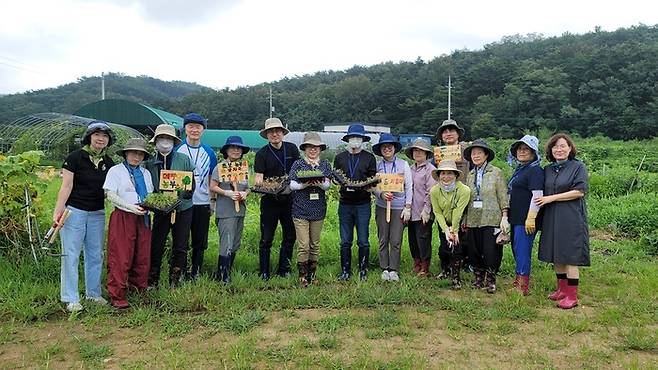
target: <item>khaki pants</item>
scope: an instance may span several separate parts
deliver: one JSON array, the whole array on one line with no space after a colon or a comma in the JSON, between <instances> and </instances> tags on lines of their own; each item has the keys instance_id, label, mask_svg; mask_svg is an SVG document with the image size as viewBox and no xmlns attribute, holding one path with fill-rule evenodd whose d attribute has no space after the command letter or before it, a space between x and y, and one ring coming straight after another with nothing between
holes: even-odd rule
<instances>
[{"instance_id":1,"label":"khaki pants","mask_svg":"<svg viewBox=\"0 0 658 370\"><path fill-rule=\"evenodd\" d=\"M296 232L298 247L298 257L297 262L318 261L319 257L320 239L324 220L310 221L301 219L293 218L293 221Z\"/></svg>"},{"instance_id":2,"label":"khaki pants","mask_svg":"<svg viewBox=\"0 0 658 370\"><path fill-rule=\"evenodd\" d=\"M401 245L404 227L405 226L400 218L402 211L401 209L391 209L391 216L389 224L386 221L386 207L375 206L375 214L379 243L379 261L381 270L388 270L399 271L400 263Z\"/></svg>"}]
</instances>

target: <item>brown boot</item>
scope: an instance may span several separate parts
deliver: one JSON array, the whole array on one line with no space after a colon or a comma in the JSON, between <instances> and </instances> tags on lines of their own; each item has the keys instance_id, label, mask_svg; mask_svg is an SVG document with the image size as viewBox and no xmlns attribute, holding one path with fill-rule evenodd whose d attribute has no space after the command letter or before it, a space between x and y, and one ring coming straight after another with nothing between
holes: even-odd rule
<instances>
[{"instance_id":1,"label":"brown boot","mask_svg":"<svg viewBox=\"0 0 658 370\"><path fill-rule=\"evenodd\" d=\"M309 259L308 263L307 280L308 284L317 284L318 282L316 278L316 272L318 264L318 261L310 261Z\"/></svg>"},{"instance_id":2,"label":"brown boot","mask_svg":"<svg viewBox=\"0 0 658 370\"><path fill-rule=\"evenodd\" d=\"M460 277L461 265L461 261L458 257L453 257L451 263L451 272L452 288L455 290L460 290L461 288L461 281Z\"/></svg>"},{"instance_id":3,"label":"brown boot","mask_svg":"<svg viewBox=\"0 0 658 370\"><path fill-rule=\"evenodd\" d=\"M520 293L525 296L529 295L529 289L530 277L528 276L519 275L519 284L518 289Z\"/></svg>"},{"instance_id":4,"label":"brown boot","mask_svg":"<svg viewBox=\"0 0 658 370\"><path fill-rule=\"evenodd\" d=\"M485 281L486 289L487 293L492 294L496 292L496 274L490 271L487 271L485 277Z\"/></svg>"},{"instance_id":5,"label":"brown boot","mask_svg":"<svg viewBox=\"0 0 658 370\"><path fill-rule=\"evenodd\" d=\"M428 260L422 260L420 263L420 269L418 273L418 276L421 277L426 277L430 275L429 269L430 261Z\"/></svg>"},{"instance_id":6,"label":"brown boot","mask_svg":"<svg viewBox=\"0 0 658 370\"><path fill-rule=\"evenodd\" d=\"M308 286L307 274L308 276L308 262L306 261L304 262L299 262L297 263L298 267L299 279L300 284L303 288Z\"/></svg>"},{"instance_id":7,"label":"brown boot","mask_svg":"<svg viewBox=\"0 0 658 370\"><path fill-rule=\"evenodd\" d=\"M418 258L413 258L414 263L413 264L412 272L415 274L419 274L419 273L421 270L421 265L422 261Z\"/></svg>"}]
</instances>

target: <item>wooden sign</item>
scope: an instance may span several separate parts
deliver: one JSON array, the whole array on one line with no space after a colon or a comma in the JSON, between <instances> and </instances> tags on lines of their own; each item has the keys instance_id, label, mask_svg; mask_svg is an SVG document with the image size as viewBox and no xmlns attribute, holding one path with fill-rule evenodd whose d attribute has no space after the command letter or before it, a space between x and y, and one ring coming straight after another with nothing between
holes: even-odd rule
<instances>
[{"instance_id":1,"label":"wooden sign","mask_svg":"<svg viewBox=\"0 0 658 370\"><path fill-rule=\"evenodd\" d=\"M404 174L393 174L379 173L378 175L381 180L378 186L380 191L385 192L400 192L404 191Z\"/></svg>"},{"instance_id":2,"label":"wooden sign","mask_svg":"<svg viewBox=\"0 0 658 370\"><path fill-rule=\"evenodd\" d=\"M185 190L192 190L192 183L193 173L188 171L161 170L160 175L160 190L166 191Z\"/></svg>"},{"instance_id":3,"label":"wooden sign","mask_svg":"<svg viewBox=\"0 0 658 370\"><path fill-rule=\"evenodd\" d=\"M438 163L443 160L447 160L462 161L462 154L461 145L457 144L456 145L438 146L434 148L434 153L435 161L438 165Z\"/></svg>"},{"instance_id":4,"label":"wooden sign","mask_svg":"<svg viewBox=\"0 0 658 370\"><path fill-rule=\"evenodd\" d=\"M246 181L248 178L248 174L249 168L248 161L244 160L245 161L227 162L221 163L219 167L219 176L221 182L232 182Z\"/></svg>"}]
</instances>

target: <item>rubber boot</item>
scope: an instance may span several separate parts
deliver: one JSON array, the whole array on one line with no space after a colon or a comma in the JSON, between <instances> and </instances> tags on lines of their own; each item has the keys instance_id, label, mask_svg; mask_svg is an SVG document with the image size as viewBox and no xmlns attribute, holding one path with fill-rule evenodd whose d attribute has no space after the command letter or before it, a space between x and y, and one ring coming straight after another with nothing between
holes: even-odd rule
<instances>
[{"instance_id":1,"label":"rubber boot","mask_svg":"<svg viewBox=\"0 0 658 370\"><path fill-rule=\"evenodd\" d=\"M456 290L460 290L461 288L461 281L460 277L461 267L461 260L457 257L452 257L451 262L451 273L452 289Z\"/></svg>"},{"instance_id":2,"label":"rubber boot","mask_svg":"<svg viewBox=\"0 0 658 370\"><path fill-rule=\"evenodd\" d=\"M317 284L316 274L318 263L318 261L313 261L309 260L308 263L308 267L307 280L309 284Z\"/></svg>"},{"instance_id":3,"label":"rubber boot","mask_svg":"<svg viewBox=\"0 0 658 370\"><path fill-rule=\"evenodd\" d=\"M309 283L307 279L308 271L308 263L309 262L306 261L302 262L298 262L297 264L298 268L299 280L300 285L305 288L307 287Z\"/></svg>"},{"instance_id":4,"label":"rubber boot","mask_svg":"<svg viewBox=\"0 0 658 370\"><path fill-rule=\"evenodd\" d=\"M236 252L234 252L230 254L229 259L230 257L229 269L232 269L233 267L236 255Z\"/></svg>"},{"instance_id":5,"label":"rubber boot","mask_svg":"<svg viewBox=\"0 0 658 370\"><path fill-rule=\"evenodd\" d=\"M196 280L199 276L201 274L202 266L204 258L204 252L203 250L199 250L197 249L192 251L192 262L190 274L190 279L192 280Z\"/></svg>"},{"instance_id":6,"label":"rubber boot","mask_svg":"<svg viewBox=\"0 0 658 370\"><path fill-rule=\"evenodd\" d=\"M552 293L548 296L549 299L554 301L558 301L564 298L566 293L567 283L567 279L557 279L557 289Z\"/></svg>"},{"instance_id":7,"label":"rubber boot","mask_svg":"<svg viewBox=\"0 0 658 370\"><path fill-rule=\"evenodd\" d=\"M566 285L565 297L558 302L557 307L564 309L569 309L573 308L578 305L577 293L578 289L578 285Z\"/></svg>"},{"instance_id":8,"label":"rubber boot","mask_svg":"<svg viewBox=\"0 0 658 370\"><path fill-rule=\"evenodd\" d=\"M260 278L265 281L270 280L270 249L260 248L259 251L259 266Z\"/></svg>"},{"instance_id":9,"label":"rubber boot","mask_svg":"<svg viewBox=\"0 0 658 370\"><path fill-rule=\"evenodd\" d=\"M170 288L175 288L181 285L183 272L181 268L179 267L174 267L170 269L169 278L169 282Z\"/></svg>"},{"instance_id":10,"label":"rubber boot","mask_svg":"<svg viewBox=\"0 0 658 370\"><path fill-rule=\"evenodd\" d=\"M366 248L359 248L358 252L359 258L359 278L362 282L363 281L367 280L367 275L369 260L369 248L365 247Z\"/></svg>"},{"instance_id":11,"label":"rubber boot","mask_svg":"<svg viewBox=\"0 0 658 370\"><path fill-rule=\"evenodd\" d=\"M479 268L475 268L474 271L474 279L472 284L473 288L480 289L484 287L484 277L485 273L484 270L483 270Z\"/></svg>"},{"instance_id":12,"label":"rubber boot","mask_svg":"<svg viewBox=\"0 0 658 370\"><path fill-rule=\"evenodd\" d=\"M496 292L496 274L490 271L487 271L485 275L485 279L486 289L487 293L492 294Z\"/></svg>"},{"instance_id":13,"label":"rubber boot","mask_svg":"<svg viewBox=\"0 0 658 370\"><path fill-rule=\"evenodd\" d=\"M351 277L351 249L345 249L341 248L340 252L341 262L341 272L337 280L344 281L348 281Z\"/></svg>"},{"instance_id":14,"label":"rubber boot","mask_svg":"<svg viewBox=\"0 0 658 370\"><path fill-rule=\"evenodd\" d=\"M429 276L429 269L430 261L429 259L427 260L421 260L420 263L420 269L418 273L418 276L421 277L425 277Z\"/></svg>"},{"instance_id":15,"label":"rubber boot","mask_svg":"<svg viewBox=\"0 0 658 370\"><path fill-rule=\"evenodd\" d=\"M518 280L519 278L519 286L518 288L522 295L527 296L529 295L529 291L530 277L528 276L519 275Z\"/></svg>"},{"instance_id":16,"label":"rubber boot","mask_svg":"<svg viewBox=\"0 0 658 370\"><path fill-rule=\"evenodd\" d=\"M419 274L421 270L421 260L418 258L413 258L413 265L412 272L415 274Z\"/></svg>"},{"instance_id":17,"label":"rubber boot","mask_svg":"<svg viewBox=\"0 0 658 370\"><path fill-rule=\"evenodd\" d=\"M219 265L221 280L219 280L225 284L229 284L231 280L230 275L230 263L231 261L230 256L221 256L220 254L220 265Z\"/></svg>"},{"instance_id":18,"label":"rubber boot","mask_svg":"<svg viewBox=\"0 0 658 370\"><path fill-rule=\"evenodd\" d=\"M520 285L521 275L518 274L517 273L514 281L512 285L513 287L514 288L519 288Z\"/></svg>"}]
</instances>

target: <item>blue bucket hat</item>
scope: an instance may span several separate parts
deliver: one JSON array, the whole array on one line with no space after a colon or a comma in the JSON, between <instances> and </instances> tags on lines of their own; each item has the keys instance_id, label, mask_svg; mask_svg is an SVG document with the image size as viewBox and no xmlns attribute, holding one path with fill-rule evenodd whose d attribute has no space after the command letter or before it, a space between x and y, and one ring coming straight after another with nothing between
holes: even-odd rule
<instances>
[{"instance_id":1,"label":"blue bucket hat","mask_svg":"<svg viewBox=\"0 0 658 370\"><path fill-rule=\"evenodd\" d=\"M238 147L242 149L242 156L250 151L250 147L247 146L243 144L243 139L239 136L230 136L226 139L226 143L221 147L220 152L226 160L227 156L228 157L227 153L228 147L233 146Z\"/></svg>"},{"instance_id":2,"label":"blue bucket hat","mask_svg":"<svg viewBox=\"0 0 658 370\"><path fill-rule=\"evenodd\" d=\"M530 135L524 135L522 138L514 142L510 147L508 155L508 163L513 164L516 159L516 154L518 149L521 144L525 144L534 152L535 156L534 162L539 162L541 159L539 149L539 141L537 137Z\"/></svg>"},{"instance_id":3,"label":"blue bucket hat","mask_svg":"<svg viewBox=\"0 0 658 370\"><path fill-rule=\"evenodd\" d=\"M91 135L96 132L102 132L106 133L109 137L108 143L108 147L112 145L116 140L114 133L107 122L99 120L94 120L89 123L85 132L83 135L81 142L83 146L91 144Z\"/></svg>"},{"instance_id":4,"label":"blue bucket hat","mask_svg":"<svg viewBox=\"0 0 658 370\"><path fill-rule=\"evenodd\" d=\"M192 112L187 114L183 117L183 126L184 128L186 124L191 123L195 123L203 125L204 129L207 128L207 123L204 117L197 113Z\"/></svg>"},{"instance_id":5,"label":"blue bucket hat","mask_svg":"<svg viewBox=\"0 0 658 370\"><path fill-rule=\"evenodd\" d=\"M347 133L343 136L342 141L347 142L348 142L350 137L360 137L362 138L364 142L366 142L370 141L370 137L365 134L365 129L363 125L361 124L351 124L348 128L348 129Z\"/></svg>"},{"instance_id":6,"label":"blue bucket hat","mask_svg":"<svg viewBox=\"0 0 658 370\"><path fill-rule=\"evenodd\" d=\"M373 153L379 156L382 156L381 149L382 144L393 144L395 148L395 154L401 150L402 146L400 142L396 140L395 136L389 133L382 133L378 143L372 146Z\"/></svg>"}]
</instances>

